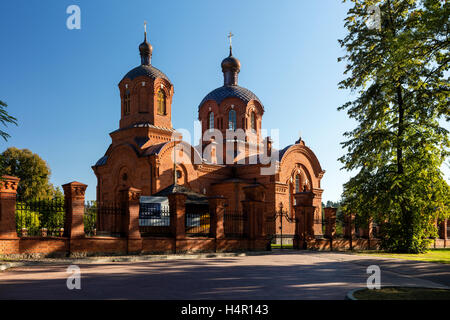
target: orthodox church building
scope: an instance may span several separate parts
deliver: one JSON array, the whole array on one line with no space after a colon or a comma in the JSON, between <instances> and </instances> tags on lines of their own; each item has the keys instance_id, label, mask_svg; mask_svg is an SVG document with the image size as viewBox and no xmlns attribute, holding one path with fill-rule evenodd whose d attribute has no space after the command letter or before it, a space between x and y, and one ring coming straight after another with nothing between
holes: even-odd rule
<instances>
[{"instance_id":1,"label":"orthodox church building","mask_svg":"<svg viewBox=\"0 0 450 320\"><path fill-rule=\"evenodd\" d=\"M146 32L144 42L139 45L141 64L127 73L118 84L121 100L119 128L110 133L111 143L103 157L92 167L97 177L97 201L115 201L124 187L141 188L143 196L164 196L171 192L185 192L200 202L211 196L224 196L227 200L228 210L242 211L241 202L244 198L243 187L258 184L264 185L266 211L273 214L282 203L289 216L294 217L294 193L302 191L312 191L315 195L313 204L316 208L314 230L316 235L322 234L321 216L322 200L321 178L325 175L315 154L301 139L281 150L273 150L270 138L261 136L262 120L266 106L253 92L239 85L238 76L241 70L241 63L232 53L231 43L229 55L222 61L223 85L209 92L200 102L198 109L198 119L201 123L203 138L199 145L193 146L179 140L179 135L172 125L172 101L174 93L174 85L166 75L152 64L152 45L148 42Z\"/></svg>"}]
</instances>

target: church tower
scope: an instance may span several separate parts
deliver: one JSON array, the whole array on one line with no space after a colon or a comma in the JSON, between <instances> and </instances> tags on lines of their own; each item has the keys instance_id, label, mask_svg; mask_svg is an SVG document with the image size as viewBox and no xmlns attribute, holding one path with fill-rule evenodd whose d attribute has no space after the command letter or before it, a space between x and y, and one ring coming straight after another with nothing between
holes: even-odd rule
<instances>
[{"instance_id":1,"label":"church tower","mask_svg":"<svg viewBox=\"0 0 450 320\"><path fill-rule=\"evenodd\" d=\"M264 108L259 98L251 91L243 87L238 85L238 78L241 68L241 62L237 58L233 56L231 40L232 34L229 34L230 41L229 56L222 60L221 66L223 77L223 86L216 89L207 94L201 102L198 109L199 113L199 119L202 125L202 131L203 137L207 137L212 136L214 143L219 140L215 133L219 130L222 137L223 145L216 148L219 152L215 151L212 145L210 149L212 154L216 154L221 153L223 157L222 163L230 163L226 158L234 158L234 162L240 161L262 152L263 144L261 133L262 117L264 113ZM220 163L220 159L214 160L215 156L211 155L210 162L216 163ZM204 149L211 143L205 140L202 145ZM230 145L230 141L234 141L233 146ZM208 159L208 153L204 157Z\"/></svg>"},{"instance_id":2,"label":"church tower","mask_svg":"<svg viewBox=\"0 0 450 320\"><path fill-rule=\"evenodd\" d=\"M173 86L169 79L166 75L151 64L153 49L152 45L147 40L147 33L145 29L144 40L139 46L139 50L141 59L141 64L127 73L120 82L119 86L121 101L121 110L120 129L126 128L139 125L149 125L168 129L172 129L171 112L172 99L174 91Z\"/></svg>"}]
</instances>

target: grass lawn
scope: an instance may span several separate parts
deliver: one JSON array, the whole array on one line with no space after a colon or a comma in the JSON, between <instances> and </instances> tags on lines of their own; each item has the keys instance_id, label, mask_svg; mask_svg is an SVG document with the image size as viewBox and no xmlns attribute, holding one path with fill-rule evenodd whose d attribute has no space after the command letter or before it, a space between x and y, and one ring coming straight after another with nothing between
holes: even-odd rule
<instances>
[{"instance_id":1,"label":"grass lawn","mask_svg":"<svg viewBox=\"0 0 450 320\"><path fill-rule=\"evenodd\" d=\"M404 259L439 263L450 264L450 247L445 249L431 249L427 252L422 254L410 254L392 253L388 253L377 251L363 251L356 253L362 255L378 256L383 257Z\"/></svg>"},{"instance_id":2,"label":"grass lawn","mask_svg":"<svg viewBox=\"0 0 450 320\"><path fill-rule=\"evenodd\" d=\"M283 244L283 248L286 249L293 249L293 245L292 244L288 245L290 244ZM281 247L281 245L279 244L271 244L271 248L274 249L280 249Z\"/></svg>"},{"instance_id":3,"label":"grass lawn","mask_svg":"<svg viewBox=\"0 0 450 320\"><path fill-rule=\"evenodd\" d=\"M382 288L378 290L372 290L366 289L355 292L353 295L356 299L363 300L450 300L450 290L442 289L416 288L412 288L399 287L395 288Z\"/></svg>"}]
</instances>

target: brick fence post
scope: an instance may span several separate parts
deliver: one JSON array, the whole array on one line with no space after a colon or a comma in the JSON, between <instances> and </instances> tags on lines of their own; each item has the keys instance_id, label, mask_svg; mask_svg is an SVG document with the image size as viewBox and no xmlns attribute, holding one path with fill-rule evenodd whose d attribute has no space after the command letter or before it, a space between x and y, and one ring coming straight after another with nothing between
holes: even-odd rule
<instances>
[{"instance_id":1,"label":"brick fence post","mask_svg":"<svg viewBox=\"0 0 450 320\"><path fill-rule=\"evenodd\" d=\"M64 230L64 236L65 236L71 239L78 238L84 238L85 236L83 216L84 218L84 209L85 191L88 186L79 182L72 182L62 186L64 191L65 202L66 210L65 225Z\"/></svg>"},{"instance_id":2,"label":"brick fence post","mask_svg":"<svg viewBox=\"0 0 450 320\"><path fill-rule=\"evenodd\" d=\"M265 197L265 187L259 184L255 184L243 188L245 196L245 200L241 201L243 208L243 213L247 216L247 220L245 222L245 231L249 239L249 249L254 250L264 250L267 246L265 235Z\"/></svg>"},{"instance_id":3,"label":"brick fence post","mask_svg":"<svg viewBox=\"0 0 450 320\"><path fill-rule=\"evenodd\" d=\"M226 198L218 196L219 197L212 197L208 198L209 205L211 218L211 233L214 238L219 239L225 239L224 224L224 218L225 210Z\"/></svg>"},{"instance_id":4,"label":"brick fence post","mask_svg":"<svg viewBox=\"0 0 450 320\"><path fill-rule=\"evenodd\" d=\"M170 210L170 226L172 235L177 239L186 239L186 233L185 216L186 212L185 207L185 203L188 196L182 193L174 193L168 195Z\"/></svg>"},{"instance_id":5,"label":"brick fence post","mask_svg":"<svg viewBox=\"0 0 450 320\"><path fill-rule=\"evenodd\" d=\"M121 195L121 203L124 207L125 213L124 230L127 237L127 253L130 254L134 253L135 254L142 252L142 240L139 225L140 198L142 193L140 189L129 187L120 191Z\"/></svg>"},{"instance_id":6,"label":"brick fence post","mask_svg":"<svg viewBox=\"0 0 450 320\"><path fill-rule=\"evenodd\" d=\"M315 207L313 204L315 195L311 192L299 192L294 195L296 203L294 207L295 208L296 226L294 242L294 248L299 249L306 249L308 240L312 239L314 236L314 219Z\"/></svg>"},{"instance_id":7,"label":"brick fence post","mask_svg":"<svg viewBox=\"0 0 450 320\"><path fill-rule=\"evenodd\" d=\"M16 228L15 210L16 206L16 196L18 184L20 180L19 178L5 175L0 178L0 239L18 239Z\"/></svg>"},{"instance_id":8,"label":"brick fence post","mask_svg":"<svg viewBox=\"0 0 450 320\"><path fill-rule=\"evenodd\" d=\"M337 208L327 207L324 210L326 224L325 233L325 237L326 237L330 239L334 239L336 232L336 218Z\"/></svg>"}]
</instances>

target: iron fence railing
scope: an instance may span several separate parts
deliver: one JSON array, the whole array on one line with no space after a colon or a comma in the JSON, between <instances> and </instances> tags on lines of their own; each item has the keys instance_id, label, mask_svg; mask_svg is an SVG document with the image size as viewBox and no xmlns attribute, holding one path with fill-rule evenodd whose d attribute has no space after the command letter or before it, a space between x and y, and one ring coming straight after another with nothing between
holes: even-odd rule
<instances>
[{"instance_id":1,"label":"iron fence railing","mask_svg":"<svg viewBox=\"0 0 450 320\"><path fill-rule=\"evenodd\" d=\"M139 228L142 236L167 236L171 234L170 225L170 211L168 207L158 208L148 204L142 203L140 204L139 221Z\"/></svg>"},{"instance_id":2,"label":"iron fence railing","mask_svg":"<svg viewBox=\"0 0 450 320\"><path fill-rule=\"evenodd\" d=\"M343 238L345 234L345 224L340 218L336 219L335 236L335 238Z\"/></svg>"},{"instance_id":3,"label":"iron fence railing","mask_svg":"<svg viewBox=\"0 0 450 320\"><path fill-rule=\"evenodd\" d=\"M224 217L224 229L225 237L232 238L245 238L246 234L245 226L247 221L247 216L242 212L234 211L229 212L225 212Z\"/></svg>"},{"instance_id":4,"label":"iron fence railing","mask_svg":"<svg viewBox=\"0 0 450 320\"><path fill-rule=\"evenodd\" d=\"M85 233L90 235L118 237L121 237L125 235L125 226L126 210L122 203L108 202L92 202L85 205L85 221L88 220L89 224L88 228L85 227Z\"/></svg>"},{"instance_id":5,"label":"iron fence railing","mask_svg":"<svg viewBox=\"0 0 450 320\"><path fill-rule=\"evenodd\" d=\"M185 213L185 219L186 235L191 236L211 236L211 216L209 212L201 212L189 211Z\"/></svg>"},{"instance_id":6,"label":"iron fence railing","mask_svg":"<svg viewBox=\"0 0 450 320\"><path fill-rule=\"evenodd\" d=\"M66 211L64 198L59 198L47 199L26 199L16 198L16 224L17 234L20 236L63 236Z\"/></svg>"},{"instance_id":7,"label":"iron fence railing","mask_svg":"<svg viewBox=\"0 0 450 320\"><path fill-rule=\"evenodd\" d=\"M98 210L97 203L96 201L86 201L85 204L84 216L83 217L85 235L88 236L95 236L97 232L97 214Z\"/></svg>"}]
</instances>

